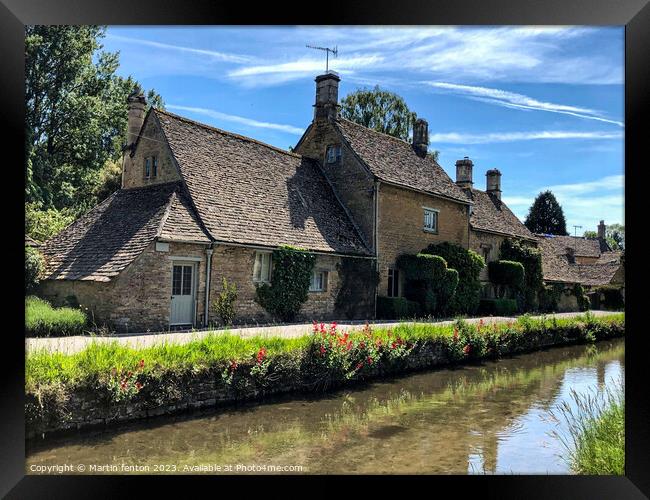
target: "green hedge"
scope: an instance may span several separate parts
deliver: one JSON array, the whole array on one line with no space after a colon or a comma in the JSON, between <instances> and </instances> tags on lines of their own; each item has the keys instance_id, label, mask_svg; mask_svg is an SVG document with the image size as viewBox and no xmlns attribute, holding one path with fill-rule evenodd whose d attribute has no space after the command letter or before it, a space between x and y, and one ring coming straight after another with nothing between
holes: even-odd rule
<instances>
[{"instance_id":1,"label":"green hedge","mask_svg":"<svg viewBox=\"0 0 650 500\"><path fill-rule=\"evenodd\" d=\"M436 245L432 244L423 249L421 253L435 255L444 258L449 268L455 269L458 273L458 284L446 307L446 314L451 315L474 314L479 305L481 285L480 280L480 274L485 265L484 259L475 252L453 243L445 242Z\"/></svg>"},{"instance_id":2,"label":"green hedge","mask_svg":"<svg viewBox=\"0 0 650 500\"><path fill-rule=\"evenodd\" d=\"M37 337L63 336L78 335L82 334L86 330L87 324L87 318L84 312L80 310L67 307L54 308L46 301L34 296L26 297L25 304L25 325L26 335Z\"/></svg>"},{"instance_id":3,"label":"green hedge","mask_svg":"<svg viewBox=\"0 0 650 500\"><path fill-rule=\"evenodd\" d=\"M481 314L499 316L511 316L517 313L518 309L517 302L515 299L481 299L479 310Z\"/></svg>"},{"instance_id":4,"label":"green hedge","mask_svg":"<svg viewBox=\"0 0 650 500\"><path fill-rule=\"evenodd\" d=\"M42 256L38 250L29 246L25 246L25 296L35 292L39 284L44 268L45 263Z\"/></svg>"},{"instance_id":5,"label":"green hedge","mask_svg":"<svg viewBox=\"0 0 650 500\"><path fill-rule=\"evenodd\" d=\"M603 295L603 299L600 303L602 308L609 310L622 310L624 307L624 301L621 288L609 285L595 288L595 292Z\"/></svg>"},{"instance_id":6,"label":"green hedge","mask_svg":"<svg viewBox=\"0 0 650 500\"><path fill-rule=\"evenodd\" d=\"M542 259L540 250L512 239L505 239L500 246L500 259L505 260L518 262L523 265L525 272L525 284L522 291L518 295L520 304L520 309L527 311L538 309L538 295L543 286L542 263Z\"/></svg>"},{"instance_id":7,"label":"green hedge","mask_svg":"<svg viewBox=\"0 0 650 500\"><path fill-rule=\"evenodd\" d=\"M523 265L519 262L504 260L496 260L488 263L489 279L493 284L510 286L514 289L518 289L524 286L525 272Z\"/></svg>"},{"instance_id":8,"label":"green hedge","mask_svg":"<svg viewBox=\"0 0 650 500\"><path fill-rule=\"evenodd\" d=\"M389 297L377 296L377 319L393 319L414 318L420 315L420 306L417 302L408 300L403 297Z\"/></svg>"},{"instance_id":9,"label":"green hedge","mask_svg":"<svg viewBox=\"0 0 650 500\"><path fill-rule=\"evenodd\" d=\"M458 284L458 272L454 269L448 269L446 260L439 256L421 253L416 255L408 254L400 255L396 261L396 266L403 274L405 281L405 297L418 303L423 314L429 315L436 314L443 315L448 309L449 303L454 294Z\"/></svg>"}]
</instances>

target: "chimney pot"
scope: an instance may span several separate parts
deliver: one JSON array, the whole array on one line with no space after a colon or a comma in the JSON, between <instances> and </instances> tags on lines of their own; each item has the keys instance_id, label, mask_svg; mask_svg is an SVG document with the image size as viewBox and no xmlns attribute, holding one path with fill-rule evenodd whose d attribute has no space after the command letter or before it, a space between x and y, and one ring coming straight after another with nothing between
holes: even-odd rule
<instances>
[{"instance_id":1,"label":"chimney pot","mask_svg":"<svg viewBox=\"0 0 650 500\"><path fill-rule=\"evenodd\" d=\"M497 169L491 169L486 172L486 192L496 197L497 199L501 200L501 172Z\"/></svg>"},{"instance_id":2,"label":"chimney pot","mask_svg":"<svg viewBox=\"0 0 650 500\"><path fill-rule=\"evenodd\" d=\"M473 185L473 163L467 155L461 160L457 160L455 164L456 166L456 183L459 187L463 188L467 188L471 189Z\"/></svg>"},{"instance_id":3,"label":"chimney pot","mask_svg":"<svg viewBox=\"0 0 650 500\"><path fill-rule=\"evenodd\" d=\"M417 119L413 126L413 147L417 155L423 158L425 157L428 151L429 140L428 131L428 122L423 119Z\"/></svg>"},{"instance_id":4,"label":"chimney pot","mask_svg":"<svg viewBox=\"0 0 650 500\"><path fill-rule=\"evenodd\" d=\"M327 73L320 75L315 78L316 86L316 99L314 107L314 120L329 119L336 120L338 113L338 89L340 78L336 72L332 71L328 71Z\"/></svg>"},{"instance_id":5,"label":"chimney pot","mask_svg":"<svg viewBox=\"0 0 650 500\"><path fill-rule=\"evenodd\" d=\"M602 240L605 240L606 234L606 225L604 224L604 220L601 220L599 225L598 226L597 230L598 234L598 238Z\"/></svg>"}]
</instances>

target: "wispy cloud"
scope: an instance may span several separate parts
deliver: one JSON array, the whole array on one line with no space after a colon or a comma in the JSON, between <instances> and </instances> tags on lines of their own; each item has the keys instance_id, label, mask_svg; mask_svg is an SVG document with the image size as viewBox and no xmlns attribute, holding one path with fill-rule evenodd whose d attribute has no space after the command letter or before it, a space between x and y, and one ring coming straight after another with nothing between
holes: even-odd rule
<instances>
[{"instance_id":1,"label":"wispy cloud","mask_svg":"<svg viewBox=\"0 0 650 500\"><path fill-rule=\"evenodd\" d=\"M621 132L602 132L598 131L590 132L562 131L528 131L524 132L503 132L479 134L458 133L454 132L448 133L438 133L430 134L430 142L433 144L440 143L455 144L480 144L510 142L533 140L555 140L578 139L621 139L623 136Z\"/></svg>"},{"instance_id":2,"label":"wispy cloud","mask_svg":"<svg viewBox=\"0 0 650 500\"><path fill-rule=\"evenodd\" d=\"M569 115L581 118L616 124L620 126L624 126L623 122L604 118L600 112L587 108L541 101L525 95L508 91L498 89L479 86L474 86L442 82L433 82L429 81L423 83L437 89L448 91L457 94L476 100L500 106L511 108L542 111Z\"/></svg>"},{"instance_id":3,"label":"wispy cloud","mask_svg":"<svg viewBox=\"0 0 650 500\"><path fill-rule=\"evenodd\" d=\"M290 125L273 123L260 121L244 117L224 113L211 109L170 104L165 106L173 110L185 111L202 115L218 120L236 123L250 127L275 130L295 135L302 135L304 129L296 127Z\"/></svg>"},{"instance_id":4,"label":"wispy cloud","mask_svg":"<svg viewBox=\"0 0 650 500\"><path fill-rule=\"evenodd\" d=\"M564 196L573 196L596 192L601 192L604 190L622 190L624 187L624 175L614 175L605 177L594 181L581 183L567 184L551 186L547 188L556 194Z\"/></svg>"},{"instance_id":5,"label":"wispy cloud","mask_svg":"<svg viewBox=\"0 0 650 500\"><path fill-rule=\"evenodd\" d=\"M248 63L254 60L252 57L199 48L187 47L141 39L111 34L107 34L107 38L124 42L132 43L151 47L166 50L178 51L208 57L218 61L234 63Z\"/></svg>"}]
</instances>

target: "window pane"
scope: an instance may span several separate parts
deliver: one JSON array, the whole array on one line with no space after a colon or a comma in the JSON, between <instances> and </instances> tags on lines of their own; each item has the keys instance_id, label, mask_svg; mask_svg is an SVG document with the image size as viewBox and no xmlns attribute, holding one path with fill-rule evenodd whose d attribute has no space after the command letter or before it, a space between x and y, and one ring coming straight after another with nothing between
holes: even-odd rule
<instances>
[{"instance_id":1,"label":"window pane","mask_svg":"<svg viewBox=\"0 0 650 500\"><path fill-rule=\"evenodd\" d=\"M183 279L183 286L182 295L191 295L192 268L192 266L184 266Z\"/></svg>"},{"instance_id":2,"label":"window pane","mask_svg":"<svg viewBox=\"0 0 650 500\"><path fill-rule=\"evenodd\" d=\"M389 297L393 297L393 269L389 269L388 272L388 288L387 293Z\"/></svg>"},{"instance_id":3,"label":"window pane","mask_svg":"<svg viewBox=\"0 0 650 500\"><path fill-rule=\"evenodd\" d=\"M261 279L264 281L268 281L269 267L269 254L262 254L262 262Z\"/></svg>"},{"instance_id":4,"label":"window pane","mask_svg":"<svg viewBox=\"0 0 650 500\"><path fill-rule=\"evenodd\" d=\"M145 160L145 177L149 177L150 175L150 158L147 157Z\"/></svg>"},{"instance_id":5,"label":"window pane","mask_svg":"<svg viewBox=\"0 0 650 500\"><path fill-rule=\"evenodd\" d=\"M157 177L158 163L157 157L153 157L153 168L152 173L153 177Z\"/></svg>"},{"instance_id":6,"label":"window pane","mask_svg":"<svg viewBox=\"0 0 650 500\"><path fill-rule=\"evenodd\" d=\"M396 268L393 272L393 283L394 287L393 296L398 298L399 294L399 272Z\"/></svg>"},{"instance_id":7,"label":"window pane","mask_svg":"<svg viewBox=\"0 0 650 500\"><path fill-rule=\"evenodd\" d=\"M182 266L173 266L173 274L172 291L172 295L180 295L181 293L182 270Z\"/></svg>"}]
</instances>

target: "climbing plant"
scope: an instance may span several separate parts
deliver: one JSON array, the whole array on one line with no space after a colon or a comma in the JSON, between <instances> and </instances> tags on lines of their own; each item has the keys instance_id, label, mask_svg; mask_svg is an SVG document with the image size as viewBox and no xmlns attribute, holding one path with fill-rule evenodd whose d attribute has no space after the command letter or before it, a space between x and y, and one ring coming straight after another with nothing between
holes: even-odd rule
<instances>
[{"instance_id":1,"label":"climbing plant","mask_svg":"<svg viewBox=\"0 0 650 500\"><path fill-rule=\"evenodd\" d=\"M458 273L458 284L447 306L447 314L453 315L464 314L474 314L479 307L481 286L479 275L485 264L483 257L473 251L453 243L445 242L437 245L432 244L421 251L425 254L437 255L445 259L449 268L455 269Z\"/></svg>"},{"instance_id":2,"label":"climbing plant","mask_svg":"<svg viewBox=\"0 0 650 500\"><path fill-rule=\"evenodd\" d=\"M273 272L271 283L263 283L256 286L256 300L267 312L280 321L289 322L294 320L303 304L307 300L310 281L315 262L315 255L304 250L289 246L282 246L272 252Z\"/></svg>"},{"instance_id":3,"label":"climbing plant","mask_svg":"<svg viewBox=\"0 0 650 500\"><path fill-rule=\"evenodd\" d=\"M524 285L525 275L525 271L523 265L518 262L503 260L493 261L488 263L488 270L490 282L497 286L499 298L504 298L507 292L514 294L522 289Z\"/></svg>"}]
</instances>

